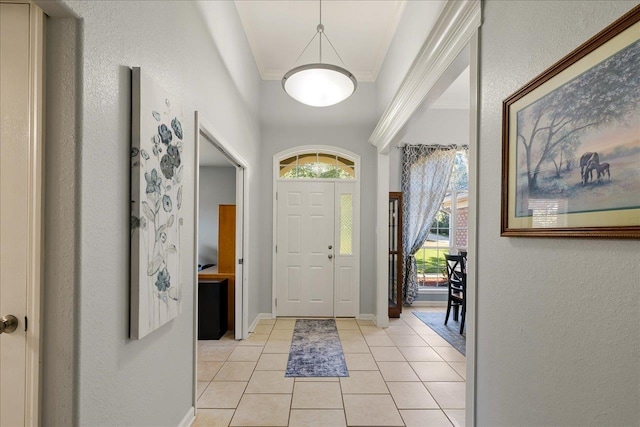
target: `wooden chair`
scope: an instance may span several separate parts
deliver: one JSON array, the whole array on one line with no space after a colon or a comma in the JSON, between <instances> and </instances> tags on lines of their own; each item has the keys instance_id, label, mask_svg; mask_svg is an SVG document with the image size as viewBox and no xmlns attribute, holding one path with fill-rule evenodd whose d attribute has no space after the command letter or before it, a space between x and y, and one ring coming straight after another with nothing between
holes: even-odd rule
<instances>
[{"instance_id":1,"label":"wooden chair","mask_svg":"<svg viewBox=\"0 0 640 427\"><path fill-rule=\"evenodd\" d=\"M445 255L448 280L448 295L447 310L444 324L446 325L448 321L452 306L454 309L454 320L458 321L458 311L461 310L461 319L460 334L464 332L464 327L466 311L466 269L465 258L461 255Z\"/></svg>"}]
</instances>

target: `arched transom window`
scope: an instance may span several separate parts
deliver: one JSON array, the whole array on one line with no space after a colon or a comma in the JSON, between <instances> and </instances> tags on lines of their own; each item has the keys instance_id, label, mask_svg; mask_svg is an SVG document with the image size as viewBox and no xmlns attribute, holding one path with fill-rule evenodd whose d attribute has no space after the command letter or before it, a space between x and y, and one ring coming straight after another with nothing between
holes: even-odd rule
<instances>
[{"instance_id":1,"label":"arched transom window","mask_svg":"<svg viewBox=\"0 0 640 427\"><path fill-rule=\"evenodd\" d=\"M354 161L339 155L319 151L296 154L279 161L279 178L284 179L329 179L352 180L356 178L356 170Z\"/></svg>"}]
</instances>

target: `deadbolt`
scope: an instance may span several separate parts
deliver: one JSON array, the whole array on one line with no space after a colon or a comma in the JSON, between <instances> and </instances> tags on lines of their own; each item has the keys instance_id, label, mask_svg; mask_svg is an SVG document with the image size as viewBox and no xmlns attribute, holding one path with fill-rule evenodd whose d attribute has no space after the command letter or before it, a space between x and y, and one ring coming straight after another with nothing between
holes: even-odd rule
<instances>
[{"instance_id":1,"label":"deadbolt","mask_svg":"<svg viewBox=\"0 0 640 427\"><path fill-rule=\"evenodd\" d=\"M5 315L7 316L3 316L0 320L0 334L3 333L11 333L15 331L18 325L18 320L15 316L11 315Z\"/></svg>"},{"instance_id":2,"label":"deadbolt","mask_svg":"<svg viewBox=\"0 0 640 427\"><path fill-rule=\"evenodd\" d=\"M329 245L328 248L329 249L331 250L332 249L332 245Z\"/></svg>"}]
</instances>

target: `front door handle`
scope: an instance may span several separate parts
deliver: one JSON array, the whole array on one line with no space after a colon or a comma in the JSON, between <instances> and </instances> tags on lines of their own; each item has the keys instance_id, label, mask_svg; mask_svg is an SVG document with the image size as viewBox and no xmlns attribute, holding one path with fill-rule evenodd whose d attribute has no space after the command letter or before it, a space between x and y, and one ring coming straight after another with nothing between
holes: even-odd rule
<instances>
[{"instance_id":1,"label":"front door handle","mask_svg":"<svg viewBox=\"0 0 640 427\"><path fill-rule=\"evenodd\" d=\"M7 316L3 316L0 320L0 334L3 333L11 333L15 331L18 325L18 320L15 316L11 315L5 315Z\"/></svg>"},{"instance_id":2,"label":"front door handle","mask_svg":"<svg viewBox=\"0 0 640 427\"><path fill-rule=\"evenodd\" d=\"M329 259L332 259L333 257L332 253L331 255L330 253L328 256Z\"/></svg>"}]
</instances>

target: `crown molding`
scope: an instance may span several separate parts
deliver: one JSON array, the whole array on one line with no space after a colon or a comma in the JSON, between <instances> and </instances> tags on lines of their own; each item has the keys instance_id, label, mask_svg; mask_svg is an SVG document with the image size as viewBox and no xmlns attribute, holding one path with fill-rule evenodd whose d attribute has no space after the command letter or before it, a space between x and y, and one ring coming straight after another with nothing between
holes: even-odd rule
<instances>
[{"instance_id":1,"label":"crown molding","mask_svg":"<svg viewBox=\"0 0 640 427\"><path fill-rule=\"evenodd\" d=\"M470 40L481 24L481 0L466 0L462 1L447 1L433 29L430 33L392 100L384 111L368 141L376 147L380 153L388 152L396 136L418 108L438 80Z\"/></svg>"}]
</instances>

